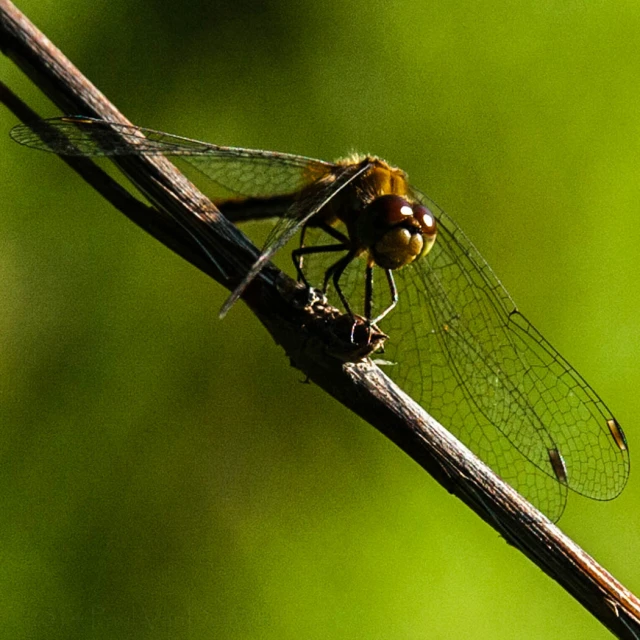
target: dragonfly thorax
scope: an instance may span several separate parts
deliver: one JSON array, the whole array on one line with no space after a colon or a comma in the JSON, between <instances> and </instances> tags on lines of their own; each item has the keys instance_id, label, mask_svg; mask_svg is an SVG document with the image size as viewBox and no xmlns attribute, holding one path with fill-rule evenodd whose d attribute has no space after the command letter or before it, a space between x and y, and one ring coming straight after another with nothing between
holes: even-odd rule
<instances>
[{"instance_id":1,"label":"dragonfly thorax","mask_svg":"<svg viewBox=\"0 0 640 640\"><path fill-rule=\"evenodd\" d=\"M357 240L369 253L372 261L383 269L398 269L425 255L432 247L436 239L437 229L435 218L423 204L409 202L406 198L388 193L375 199L359 215L356 228Z\"/></svg>"}]
</instances>

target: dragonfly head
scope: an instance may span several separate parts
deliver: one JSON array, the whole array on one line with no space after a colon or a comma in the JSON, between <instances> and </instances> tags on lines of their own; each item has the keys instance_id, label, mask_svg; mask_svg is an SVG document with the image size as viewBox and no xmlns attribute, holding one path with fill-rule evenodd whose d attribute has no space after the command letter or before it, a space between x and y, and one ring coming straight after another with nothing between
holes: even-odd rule
<instances>
[{"instance_id":1,"label":"dragonfly head","mask_svg":"<svg viewBox=\"0 0 640 640\"><path fill-rule=\"evenodd\" d=\"M410 263L428 253L435 241L437 233L436 219L426 206L419 203L412 203L404 197L388 194L374 199L362 212L358 219L357 231L359 240L368 251L374 263L384 269L397 269Z\"/></svg>"}]
</instances>

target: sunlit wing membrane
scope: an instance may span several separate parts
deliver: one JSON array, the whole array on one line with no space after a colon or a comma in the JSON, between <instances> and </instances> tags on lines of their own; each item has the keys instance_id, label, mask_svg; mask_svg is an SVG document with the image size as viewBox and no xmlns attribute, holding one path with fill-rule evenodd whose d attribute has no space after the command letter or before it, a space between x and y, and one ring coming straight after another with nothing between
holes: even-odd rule
<instances>
[{"instance_id":1,"label":"sunlit wing membrane","mask_svg":"<svg viewBox=\"0 0 640 640\"><path fill-rule=\"evenodd\" d=\"M383 326L391 337L386 348L393 360L394 348L402 352L398 366L389 369L389 374L415 398L456 433L482 458L547 513L562 512L565 492L558 480L558 466L551 463L549 451L557 451L564 463L566 483L572 490L595 499L611 499L620 493L628 478L629 462L621 428L611 429L611 413L593 390L515 308L509 296L481 256L448 216L420 193L420 198L437 216L439 223L438 241L426 259L399 273L403 281L399 308ZM513 454L493 431L497 430L537 469L554 481L550 483L543 478L534 481L513 462Z\"/></svg>"},{"instance_id":2,"label":"sunlit wing membrane","mask_svg":"<svg viewBox=\"0 0 640 640\"><path fill-rule=\"evenodd\" d=\"M153 155L179 158L189 163L210 179L231 192L250 197L265 197L295 192L331 172L333 164L296 155L267 151L220 146L148 129L88 118L62 117L39 121L30 125L20 125L12 129L11 135L14 140L29 147L70 156L100 156Z\"/></svg>"}]
</instances>

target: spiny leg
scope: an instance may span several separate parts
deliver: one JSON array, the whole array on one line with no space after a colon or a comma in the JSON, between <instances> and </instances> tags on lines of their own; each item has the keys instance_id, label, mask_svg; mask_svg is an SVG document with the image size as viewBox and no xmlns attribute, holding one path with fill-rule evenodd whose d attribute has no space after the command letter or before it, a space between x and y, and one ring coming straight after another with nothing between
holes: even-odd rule
<instances>
[{"instance_id":1,"label":"spiny leg","mask_svg":"<svg viewBox=\"0 0 640 640\"><path fill-rule=\"evenodd\" d=\"M364 308L364 315L368 322L370 322L372 311L373 285L373 268L371 265L367 265L365 272L365 285Z\"/></svg>"},{"instance_id":2,"label":"spiny leg","mask_svg":"<svg viewBox=\"0 0 640 640\"><path fill-rule=\"evenodd\" d=\"M305 284L309 288L309 284L304 274L303 265L304 255L335 251L344 251L348 250L350 243L348 237L327 223L323 222L314 226L320 229L343 244L337 245L325 245L314 247L305 247L305 236L309 225L305 224L302 228L300 238L300 247L292 252L292 257L297 275L299 281Z\"/></svg>"},{"instance_id":3,"label":"spiny leg","mask_svg":"<svg viewBox=\"0 0 640 640\"><path fill-rule=\"evenodd\" d=\"M355 315L352 311L341 289L339 282L340 278L349 264L357 255L356 250L351 249L346 255L331 266L327 270L325 274L323 290L326 292L329 280L332 279L337 293L344 307L346 313L347 313L354 319Z\"/></svg>"},{"instance_id":4,"label":"spiny leg","mask_svg":"<svg viewBox=\"0 0 640 640\"><path fill-rule=\"evenodd\" d=\"M341 244L339 245L328 245L309 247L301 247L292 251L292 257L297 273L298 279L308 287L310 286L303 272L302 265L303 256L322 253L339 252L343 252L347 248ZM326 294L326 283L323 290Z\"/></svg>"},{"instance_id":5,"label":"spiny leg","mask_svg":"<svg viewBox=\"0 0 640 640\"><path fill-rule=\"evenodd\" d=\"M384 269L391 295L391 304L378 315L375 319L370 319L371 304L371 300L369 300L369 309L367 316L371 324L376 324L382 320L397 304L398 300L398 293L394 278L391 269ZM365 292L366 297L368 289L366 285ZM373 281L372 276L371 277L371 286ZM367 304L367 300L365 298L365 305Z\"/></svg>"}]
</instances>

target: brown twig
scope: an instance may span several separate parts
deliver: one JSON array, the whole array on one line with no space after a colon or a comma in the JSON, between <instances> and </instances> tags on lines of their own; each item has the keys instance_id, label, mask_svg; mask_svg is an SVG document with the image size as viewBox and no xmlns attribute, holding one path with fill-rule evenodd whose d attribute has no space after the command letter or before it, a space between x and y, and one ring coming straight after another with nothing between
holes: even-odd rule
<instances>
[{"instance_id":1,"label":"brown twig","mask_svg":"<svg viewBox=\"0 0 640 640\"><path fill-rule=\"evenodd\" d=\"M619 638L640 638L640 605L639 600L498 477L391 382L370 360L347 361L348 341L338 313L324 304L306 305L299 303L300 289L270 264L247 290L244 300L278 343L282 345L296 367L317 384L388 437L435 478L568 591ZM127 157L117 159L117 164L154 206L149 207L136 200L86 158L66 160L78 173L129 218L226 287L233 290L257 255L256 249L168 162L161 158ZM0 0L0 48L66 113L78 113L126 124L127 120L8 0ZM188 219L199 226L215 256L215 263L182 227L173 222ZM0 97L25 122L35 115L5 89Z\"/></svg>"}]
</instances>

